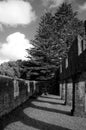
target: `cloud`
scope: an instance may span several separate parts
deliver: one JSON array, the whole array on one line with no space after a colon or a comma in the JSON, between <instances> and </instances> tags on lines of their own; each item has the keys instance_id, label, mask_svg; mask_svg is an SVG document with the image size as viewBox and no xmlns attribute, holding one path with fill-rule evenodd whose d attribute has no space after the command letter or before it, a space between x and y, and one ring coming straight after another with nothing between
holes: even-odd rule
<instances>
[{"instance_id":1,"label":"cloud","mask_svg":"<svg viewBox=\"0 0 86 130\"><path fill-rule=\"evenodd\" d=\"M20 25L18 24L22 25L26 25L29 24L36 19L36 16L35 11L33 11L32 7L29 2L28 2L21 0L3 0L5 1L0 1L0 23L3 24L13 26Z\"/></svg>"},{"instance_id":2,"label":"cloud","mask_svg":"<svg viewBox=\"0 0 86 130\"><path fill-rule=\"evenodd\" d=\"M7 60L1 60L0 58L0 64L5 63L3 62L8 62L10 60L6 59Z\"/></svg>"},{"instance_id":3,"label":"cloud","mask_svg":"<svg viewBox=\"0 0 86 130\"><path fill-rule=\"evenodd\" d=\"M27 54L26 49L29 48L33 47L32 46L29 41L29 40L25 38L25 35L19 32L15 32L17 33L10 34L6 39L7 42L2 44L2 45L0 49L0 62L12 60L16 60L20 59L24 60L28 59L25 57Z\"/></svg>"},{"instance_id":4,"label":"cloud","mask_svg":"<svg viewBox=\"0 0 86 130\"><path fill-rule=\"evenodd\" d=\"M42 0L42 2L43 6L51 8L59 7L61 4L65 2L70 3L74 2L76 0Z\"/></svg>"},{"instance_id":5,"label":"cloud","mask_svg":"<svg viewBox=\"0 0 86 130\"><path fill-rule=\"evenodd\" d=\"M80 12L85 11L86 11L86 1L83 5L79 5L79 11L82 11Z\"/></svg>"},{"instance_id":6,"label":"cloud","mask_svg":"<svg viewBox=\"0 0 86 130\"><path fill-rule=\"evenodd\" d=\"M58 7L59 6L64 2L66 1L64 0L42 0L43 6L47 7L48 6L50 8Z\"/></svg>"}]
</instances>

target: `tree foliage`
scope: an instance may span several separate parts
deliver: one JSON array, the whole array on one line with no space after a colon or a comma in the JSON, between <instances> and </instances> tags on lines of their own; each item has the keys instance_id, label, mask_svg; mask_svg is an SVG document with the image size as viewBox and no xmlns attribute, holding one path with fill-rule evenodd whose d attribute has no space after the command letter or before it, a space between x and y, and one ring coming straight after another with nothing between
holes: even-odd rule
<instances>
[{"instance_id":1,"label":"tree foliage","mask_svg":"<svg viewBox=\"0 0 86 130\"><path fill-rule=\"evenodd\" d=\"M84 31L83 22L78 19L77 16L77 12L73 12L71 5L72 4L63 3L56 11L54 14L50 12L46 12L40 19L39 26L37 30L37 32L35 36L34 40L31 41L31 44L34 46L31 50L27 49L28 53L28 56L32 61L33 62L40 65L41 68L41 66L47 68L45 69L46 73L50 70L50 75L51 73L51 68L55 68L53 70L55 71L59 64L61 59L62 59L66 56L69 49L73 41L78 34L83 35Z\"/></svg>"},{"instance_id":2,"label":"tree foliage","mask_svg":"<svg viewBox=\"0 0 86 130\"><path fill-rule=\"evenodd\" d=\"M63 47L61 46L62 48L67 50L68 49L69 49L73 41L78 34L83 35L84 31L84 29L83 22L78 19L77 16L77 12L73 12L71 5L72 4L69 4L63 3L61 7L59 7L59 10L58 8L55 14L54 31L52 32L55 32L54 36L56 37L57 35L57 40L58 38L60 44L64 46ZM64 49L63 53L65 51Z\"/></svg>"},{"instance_id":3,"label":"tree foliage","mask_svg":"<svg viewBox=\"0 0 86 130\"><path fill-rule=\"evenodd\" d=\"M23 73L24 73L23 62L20 60L16 61L11 61L4 63L0 65L0 74L2 75L11 76L9 77L14 77L21 78Z\"/></svg>"}]
</instances>

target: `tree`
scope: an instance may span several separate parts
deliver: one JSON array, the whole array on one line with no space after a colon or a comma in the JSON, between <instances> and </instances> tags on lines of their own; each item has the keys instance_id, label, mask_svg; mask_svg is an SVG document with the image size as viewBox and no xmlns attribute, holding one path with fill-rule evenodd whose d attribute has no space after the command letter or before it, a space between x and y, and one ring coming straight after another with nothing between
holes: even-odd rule
<instances>
[{"instance_id":1,"label":"tree","mask_svg":"<svg viewBox=\"0 0 86 130\"><path fill-rule=\"evenodd\" d=\"M52 51L51 53L51 49L53 51L54 48L52 48L52 39L51 35L53 23L54 22L53 19L54 21L52 14L49 12L46 13L42 16L40 21L38 31L37 29L37 34L35 35L35 39L31 41L31 44L35 47L30 50L29 49L27 50L29 54L29 57L33 63L37 64L40 67L35 67L38 69L33 68L33 70L37 73L38 71L39 75L38 77L37 75L37 79L45 80L44 79L45 76L45 79L49 79L49 75L51 75L52 69L53 66L55 69L55 65L53 64L52 63L53 58L54 60L54 55Z\"/></svg>"},{"instance_id":2,"label":"tree","mask_svg":"<svg viewBox=\"0 0 86 130\"><path fill-rule=\"evenodd\" d=\"M48 70L49 72L47 78L49 75L53 75L53 74L57 67L58 68L61 58L62 60L65 56L66 57L68 51L73 41L78 34L79 34L83 35L84 31L83 24L84 23L77 18L77 13L72 10L71 4L64 3L56 10L57 11L53 14L49 12L46 12L40 19L39 28L38 26L37 32L35 36L34 40L31 41L31 43L34 47L31 50L27 49L28 53L28 57L34 62L37 64L38 64L44 68L45 67L46 69L44 70L47 76L47 74ZM42 70L44 69L40 68L38 68ZM51 71L53 68L53 72Z\"/></svg>"},{"instance_id":3,"label":"tree","mask_svg":"<svg viewBox=\"0 0 86 130\"><path fill-rule=\"evenodd\" d=\"M53 33L54 31L54 36L56 39L56 36L59 41L59 44L63 45L61 46L62 52L60 54L64 56L65 52L67 52L69 49L73 41L78 34L83 35L84 33L84 29L83 22L78 19L77 16L77 12L73 12L71 5L72 4L63 3L55 13L54 18L55 20L54 25L54 29Z\"/></svg>"},{"instance_id":4,"label":"tree","mask_svg":"<svg viewBox=\"0 0 86 130\"><path fill-rule=\"evenodd\" d=\"M38 31L37 29L37 34L35 35L35 39L31 41L31 44L35 47L30 50L28 50L28 54L29 53L31 57L30 57L32 61L33 59L34 63L36 60L36 63L44 65L48 63L50 64L52 58L51 57L51 53L50 51L52 46L51 31L52 33L51 29L52 31L53 19L52 14L49 12L48 12L42 16L40 21Z\"/></svg>"},{"instance_id":5,"label":"tree","mask_svg":"<svg viewBox=\"0 0 86 130\"><path fill-rule=\"evenodd\" d=\"M0 65L0 74L2 75L6 75L12 77L16 77L21 78L23 73L24 73L23 61L19 60L15 61L11 61L4 63Z\"/></svg>"}]
</instances>

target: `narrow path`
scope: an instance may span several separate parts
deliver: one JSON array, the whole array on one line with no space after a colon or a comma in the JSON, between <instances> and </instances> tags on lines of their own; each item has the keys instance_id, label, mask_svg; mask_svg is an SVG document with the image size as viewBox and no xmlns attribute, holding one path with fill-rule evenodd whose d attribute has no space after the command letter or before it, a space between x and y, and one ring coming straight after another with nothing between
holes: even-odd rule
<instances>
[{"instance_id":1,"label":"narrow path","mask_svg":"<svg viewBox=\"0 0 86 130\"><path fill-rule=\"evenodd\" d=\"M3 129L1 127L0 130L85 130L86 130L86 118L84 118L74 117L70 115L71 109L70 107L64 105L64 101L60 100L60 98L56 96L52 95L49 95L45 96L43 95L39 97L38 98L31 101L27 100L29 101L26 102L21 106L12 112L8 115L4 117L3 118L0 123L3 125Z\"/></svg>"}]
</instances>

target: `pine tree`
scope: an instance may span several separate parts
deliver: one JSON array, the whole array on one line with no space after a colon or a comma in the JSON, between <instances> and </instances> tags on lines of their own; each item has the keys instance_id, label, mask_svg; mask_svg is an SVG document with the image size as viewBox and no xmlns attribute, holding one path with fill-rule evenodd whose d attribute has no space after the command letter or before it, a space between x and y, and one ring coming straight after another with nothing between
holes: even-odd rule
<instances>
[{"instance_id":1,"label":"pine tree","mask_svg":"<svg viewBox=\"0 0 86 130\"><path fill-rule=\"evenodd\" d=\"M65 57L66 57L68 51L73 41L78 34L79 34L83 35L84 31L83 22L78 19L77 17L77 13L72 10L71 4L64 3L56 10L57 11L53 14L49 12L46 12L40 19L39 27L38 27L34 40L31 41L31 43L34 47L31 50L27 49L28 53L28 56L32 61L33 62L39 65L40 65L39 70L41 66L42 67L40 71L44 70L47 75L47 71L48 72L48 76L51 75L53 75L54 72L58 67L61 59L62 59ZM52 69L53 71L51 71ZM44 68L46 69L43 69Z\"/></svg>"},{"instance_id":2,"label":"pine tree","mask_svg":"<svg viewBox=\"0 0 86 130\"><path fill-rule=\"evenodd\" d=\"M54 34L54 37L58 37L56 38L59 39L59 44L61 44L62 50L62 52L60 53L62 56L63 52L65 54L69 49L73 41L78 34L83 35L84 33L84 29L83 22L78 19L77 16L77 12L73 12L71 4L63 3L55 13L54 18L55 22L54 23L54 32L53 30Z\"/></svg>"}]
</instances>

